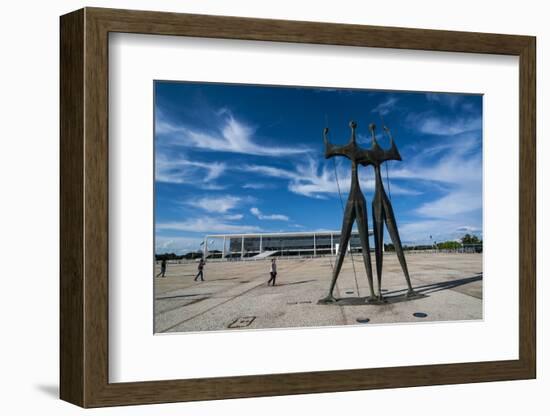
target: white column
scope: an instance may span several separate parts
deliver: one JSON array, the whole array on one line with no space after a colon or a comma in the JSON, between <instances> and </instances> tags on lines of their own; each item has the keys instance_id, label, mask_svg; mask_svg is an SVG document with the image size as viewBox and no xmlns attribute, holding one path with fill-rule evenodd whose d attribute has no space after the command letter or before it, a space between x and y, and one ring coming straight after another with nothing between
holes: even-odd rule
<instances>
[{"instance_id":1,"label":"white column","mask_svg":"<svg viewBox=\"0 0 550 416\"><path fill-rule=\"evenodd\" d=\"M260 236L259 249L260 253L262 253L263 249L262 236L261 234Z\"/></svg>"},{"instance_id":2,"label":"white column","mask_svg":"<svg viewBox=\"0 0 550 416\"><path fill-rule=\"evenodd\" d=\"M313 255L316 256L316 235L317 234L313 233Z\"/></svg>"},{"instance_id":3,"label":"white column","mask_svg":"<svg viewBox=\"0 0 550 416\"><path fill-rule=\"evenodd\" d=\"M224 234L223 240L222 257L222 259L224 259L226 255L226 237Z\"/></svg>"},{"instance_id":4,"label":"white column","mask_svg":"<svg viewBox=\"0 0 550 416\"><path fill-rule=\"evenodd\" d=\"M209 236L205 236L203 244L203 259L207 260L206 259L207 253L207 244L208 242L207 237Z\"/></svg>"},{"instance_id":5,"label":"white column","mask_svg":"<svg viewBox=\"0 0 550 416\"><path fill-rule=\"evenodd\" d=\"M333 233L331 233L331 254L334 255L334 242Z\"/></svg>"},{"instance_id":6,"label":"white column","mask_svg":"<svg viewBox=\"0 0 550 416\"><path fill-rule=\"evenodd\" d=\"M244 258L244 235L242 235L241 251L241 259Z\"/></svg>"}]
</instances>

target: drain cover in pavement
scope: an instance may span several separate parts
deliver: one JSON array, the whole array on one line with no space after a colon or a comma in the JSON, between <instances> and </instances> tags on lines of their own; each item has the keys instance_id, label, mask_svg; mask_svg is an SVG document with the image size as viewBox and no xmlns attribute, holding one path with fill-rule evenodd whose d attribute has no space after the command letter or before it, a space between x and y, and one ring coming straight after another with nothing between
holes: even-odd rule
<instances>
[{"instance_id":1,"label":"drain cover in pavement","mask_svg":"<svg viewBox=\"0 0 550 416\"><path fill-rule=\"evenodd\" d=\"M413 313L413 317L414 316L418 318L424 318L428 316L426 313L420 312L415 312L417 313Z\"/></svg>"},{"instance_id":2,"label":"drain cover in pavement","mask_svg":"<svg viewBox=\"0 0 550 416\"><path fill-rule=\"evenodd\" d=\"M355 320L359 323L366 323L370 322L370 319L368 318L358 318Z\"/></svg>"},{"instance_id":3,"label":"drain cover in pavement","mask_svg":"<svg viewBox=\"0 0 550 416\"><path fill-rule=\"evenodd\" d=\"M344 293L348 294L352 294L355 292L353 291L347 291Z\"/></svg>"},{"instance_id":4,"label":"drain cover in pavement","mask_svg":"<svg viewBox=\"0 0 550 416\"><path fill-rule=\"evenodd\" d=\"M254 321L256 317L254 316L249 316L247 317L241 317L237 319L230 324L229 323L228 328L243 328L247 327Z\"/></svg>"}]
</instances>

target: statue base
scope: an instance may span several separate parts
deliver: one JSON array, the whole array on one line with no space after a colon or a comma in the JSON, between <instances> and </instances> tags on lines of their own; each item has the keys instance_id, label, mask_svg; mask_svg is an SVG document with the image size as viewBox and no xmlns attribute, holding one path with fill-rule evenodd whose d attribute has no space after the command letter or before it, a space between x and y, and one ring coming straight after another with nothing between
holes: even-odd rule
<instances>
[{"instance_id":1,"label":"statue base","mask_svg":"<svg viewBox=\"0 0 550 416\"><path fill-rule=\"evenodd\" d=\"M338 301L334 296L330 295L326 297L321 299L317 302L317 304L322 305L336 304Z\"/></svg>"}]
</instances>

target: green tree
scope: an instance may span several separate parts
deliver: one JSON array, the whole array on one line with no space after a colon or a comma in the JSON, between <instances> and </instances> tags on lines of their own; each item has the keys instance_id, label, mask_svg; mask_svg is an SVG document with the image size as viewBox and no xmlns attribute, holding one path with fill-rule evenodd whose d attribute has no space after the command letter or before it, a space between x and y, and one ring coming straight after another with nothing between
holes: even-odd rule
<instances>
[{"instance_id":1,"label":"green tree","mask_svg":"<svg viewBox=\"0 0 550 416\"><path fill-rule=\"evenodd\" d=\"M480 244L481 242L481 240L475 235L471 235L467 233L461 239L462 244L465 245Z\"/></svg>"},{"instance_id":2,"label":"green tree","mask_svg":"<svg viewBox=\"0 0 550 416\"><path fill-rule=\"evenodd\" d=\"M459 242L455 241L445 241L447 242L437 243L437 247L438 249L447 250L451 250L460 248L461 244Z\"/></svg>"}]
</instances>

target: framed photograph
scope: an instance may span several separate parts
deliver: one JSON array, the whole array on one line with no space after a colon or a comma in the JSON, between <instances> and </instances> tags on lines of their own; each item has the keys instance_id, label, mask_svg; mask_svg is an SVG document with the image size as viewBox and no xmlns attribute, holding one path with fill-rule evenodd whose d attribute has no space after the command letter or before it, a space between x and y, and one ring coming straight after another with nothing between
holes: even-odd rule
<instances>
[{"instance_id":1,"label":"framed photograph","mask_svg":"<svg viewBox=\"0 0 550 416\"><path fill-rule=\"evenodd\" d=\"M535 171L535 37L90 8L85 8L61 17L61 320L61 399L85 407L93 407L536 378Z\"/></svg>"}]
</instances>

